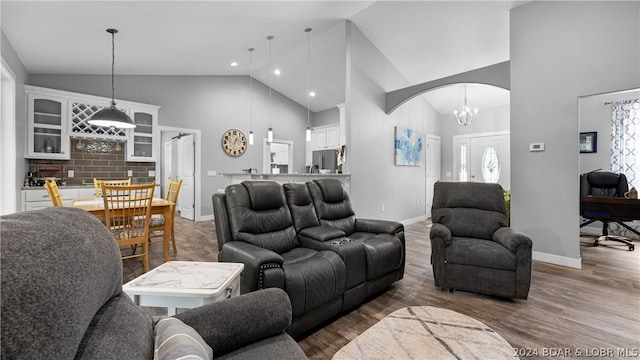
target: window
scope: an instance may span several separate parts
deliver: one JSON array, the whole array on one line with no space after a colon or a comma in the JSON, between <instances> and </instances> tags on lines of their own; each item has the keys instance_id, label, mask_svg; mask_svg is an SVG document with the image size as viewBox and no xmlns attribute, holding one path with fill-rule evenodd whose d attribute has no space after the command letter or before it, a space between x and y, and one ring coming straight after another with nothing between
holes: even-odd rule
<instances>
[{"instance_id":1,"label":"window","mask_svg":"<svg viewBox=\"0 0 640 360\"><path fill-rule=\"evenodd\" d=\"M498 183L501 168L498 153L494 146L488 146L485 150L482 159L482 172L485 183Z\"/></svg>"}]
</instances>

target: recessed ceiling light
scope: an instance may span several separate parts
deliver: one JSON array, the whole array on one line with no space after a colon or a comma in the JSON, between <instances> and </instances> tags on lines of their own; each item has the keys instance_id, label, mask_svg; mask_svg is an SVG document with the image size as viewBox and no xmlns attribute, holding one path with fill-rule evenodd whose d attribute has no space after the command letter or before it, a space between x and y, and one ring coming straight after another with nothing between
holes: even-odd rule
<instances>
[{"instance_id":1,"label":"recessed ceiling light","mask_svg":"<svg viewBox=\"0 0 640 360\"><path fill-rule=\"evenodd\" d=\"M309 92L309 96L314 97L316 96L316 93L314 91L310 91L312 92Z\"/></svg>"},{"instance_id":2,"label":"recessed ceiling light","mask_svg":"<svg viewBox=\"0 0 640 360\"><path fill-rule=\"evenodd\" d=\"M280 75L281 73L282 72L278 69L275 69L274 72L275 75Z\"/></svg>"},{"instance_id":3,"label":"recessed ceiling light","mask_svg":"<svg viewBox=\"0 0 640 360\"><path fill-rule=\"evenodd\" d=\"M235 67L239 64L236 62L231 62L230 66Z\"/></svg>"}]
</instances>

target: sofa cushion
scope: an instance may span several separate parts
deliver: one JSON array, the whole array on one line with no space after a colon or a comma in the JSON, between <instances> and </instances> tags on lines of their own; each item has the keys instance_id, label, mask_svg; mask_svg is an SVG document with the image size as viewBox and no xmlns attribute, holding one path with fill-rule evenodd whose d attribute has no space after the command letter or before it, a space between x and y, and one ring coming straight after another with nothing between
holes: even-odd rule
<instances>
[{"instance_id":1,"label":"sofa cushion","mask_svg":"<svg viewBox=\"0 0 640 360\"><path fill-rule=\"evenodd\" d=\"M319 226L318 218L308 187L304 184L284 184L283 186L288 206L291 212L295 228L298 233L307 228Z\"/></svg>"},{"instance_id":2,"label":"sofa cushion","mask_svg":"<svg viewBox=\"0 0 640 360\"><path fill-rule=\"evenodd\" d=\"M180 319L169 317L161 320L157 323L154 329L155 338L154 351L154 360L189 359L199 359L204 360L209 359L213 359L213 352L211 348L193 328L185 324Z\"/></svg>"},{"instance_id":3,"label":"sofa cushion","mask_svg":"<svg viewBox=\"0 0 640 360\"><path fill-rule=\"evenodd\" d=\"M256 211L277 209L286 204L281 187L278 183L267 181L244 181L242 184L248 191L251 202L251 208Z\"/></svg>"},{"instance_id":4,"label":"sofa cushion","mask_svg":"<svg viewBox=\"0 0 640 360\"><path fill-rule=\"evenodd\" d=\"M352 234L355 230L355 214L352 208L350 200L340 181L333 179L322 179L306 182L311 194L319 221L321 226L327 226L336 228L344 232L348 236Z\"/></svg>"},{"instance_id":5,"label":"sofa cushion","mask_svg":"<svg viewBox=\"0 0 640 360\"><path fill-rule=\"evenodd\" d=\"M327 203L336 203L341 202L345 200L345 196L344 189L341 183L334 179L319 179L313 181L320 187L323 196L323 200Z\"/></svg>"},{"instance_id":6,"label":"sofa cushion","mask_svg":"<svg viewBox=\"0 0 640 360\"><path fill-rule=\"evenodd\" d=\"M2 307L1 358L22 358L37 359L55 357L61 359L74 358L86 331L93 318L108 300L121 292L122 278L122 263L119 250L109 231L96 217L83 210L63 207L55 207L3 216L1 222L1 301Z\"/></svg>"}]
</instances>

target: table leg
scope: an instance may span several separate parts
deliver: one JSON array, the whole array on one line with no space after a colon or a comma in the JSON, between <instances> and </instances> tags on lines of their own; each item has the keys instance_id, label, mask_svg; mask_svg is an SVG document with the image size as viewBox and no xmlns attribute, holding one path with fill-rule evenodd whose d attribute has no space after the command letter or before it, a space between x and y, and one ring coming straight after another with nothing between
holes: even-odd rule
<instances>
[{"instance_id":1,"label":"table leg","mask_svg":"<svg viewBox=\"0 0 640 360\"><path fill-rule=\"evenodd\" d=\"M167 307L167 314L168 316L172 316L176 315L176 308L174 307Z\"/></svg>"},{"instance_id":2,"label":"table leg","mask_svg":"<svg viewBox=\"0 0 640 360\"><path fill-rule=\"evenodd\" d=\"M175 210L175 205L165 207L163 215L165 220L165 227L163 233L163 250L164 254L165 262L169 262L169 242L173 227L173 214Z\"/></svg>"}]
</instances>

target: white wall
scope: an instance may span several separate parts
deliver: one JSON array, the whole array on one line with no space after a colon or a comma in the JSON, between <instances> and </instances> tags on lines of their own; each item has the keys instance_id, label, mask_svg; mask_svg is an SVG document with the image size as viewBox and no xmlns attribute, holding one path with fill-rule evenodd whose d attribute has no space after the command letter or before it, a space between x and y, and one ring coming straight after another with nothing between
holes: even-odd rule
<instances>
[{"instance_id":1,"label":"white wall","mask_svg":"<svg viewBox=\"0 0 640 360\"><path fill-rule=\"evenodd\" d=\"M638 87L640 83L640 2L543 2L529 2L512 10L510 23L511 93L512 225L528 234L533 240L534 259L542 260L577 267L581 265L579 245L578 129L577 100L578 96ZM545 142L545 152L528 152L530 142Z\"/></svg>"},{"instance_id":2,"label":"white wall","mask_svg":"<svg viewBox=\"0 0 640 360\"><path fill-rule=\"evenodd\" d=\"M269 125L269 104L268 87L258 81L254 81L253 112L253 129L255 136L255 145L249 147L245 154L236 158L226 155L221 147L221 135L230 128L238 128L248 135L250 123L249 101L249 78L245 76L116 76L116 98L158 105L162 106L159 113L159 125L164 126L198 129L202 131L202 180L201 196L202 216L213 215L211 195L221 188L227 187L223 176L207 177L207 171L214 170L219 173L240 172L245 168L253 168L262 169L262 138L266 136ZM304 172L305 154L305 133L307 122L307 112L305 108L274 91L272 99L272 121L274 138L294 141L294 168L300 172ZM110 76L94 75L31 75L30 83L34 85L95 95L110 97Z\"/></svg>"},{"instance_id":3,"label":"white wall","mask_svg":"<svg viewBox=\"0 0 640 360\"><path fill-rule=\"evenodd\" d=\"M394 126L408 127L420 132L439 135L438 116L434 109L419 97L408 102L390 115L384 114L385 92L410 85L405 78L399 73L370 41L356 26L348 21L347 28L347 99L345 112L348 143L347 154L348 170L351 174L351 195L353 206L358 217L397 220L406 220L425 216L425 201L426 181L423 152L423 165L419 167L401 166L394 165ZM381 211L382 204L386 210Z\"/></svg>"},{"instance_id":4,"label":"white wall","mask_svg":"<svg viewBox=\"0 0 640 360\"><path fill-rule=\"evenodd\" d=\"M26 150L27 129L26 116L26 104L24 84L27 84L29 80L29 75L4 33L0 31L1 38L0 41L1 57L10 68L16 78L15 103L15 118L16 120L15 125L16 145L15 160L16 166L15 179L13 179L13 185L17 194L22 185L27 173L27 163L24 158ZM16 200L15 209L21 209L21 197L16 195Z\"/></svg>"}]
</instances>

